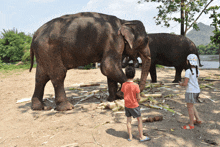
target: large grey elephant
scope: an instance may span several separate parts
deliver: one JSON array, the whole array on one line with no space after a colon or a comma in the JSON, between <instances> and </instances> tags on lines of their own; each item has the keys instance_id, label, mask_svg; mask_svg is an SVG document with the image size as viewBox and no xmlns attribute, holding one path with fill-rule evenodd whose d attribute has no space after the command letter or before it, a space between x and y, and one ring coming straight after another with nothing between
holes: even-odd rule
<instances>
[{"instance_id":1,"label":"large grey elephant","mask_svg":"<svg viewBox=\"0 0 220 147\"><path fill-rule=\"evenodd\" d=\"M127 80L122 68L122 62L121 64L122 57L125 47L125 42L128 43L131 50L138 53L142 60L142 64L143 68L141 76L140 89L144 89L150 66L151 61L150 56L150 52L148 40L144 25L141 21L128 21L120 19L114 16L91 12L87 12L70 15L65 15L54 19L41 26L34 34L30 50L31 56L31 70L33 66L33 58L36 57L37 64L35 82L35 89L32 98L32 110L42 110L46 108L43 102L44 86L50 79L54 87L55 93L56 110L61 111L71 110L74 106L68 102L64 89L64 80L68 69L76 68L91 63L100 62L101 71L107 78L109 93L108 101L112 101L118 98L116 94L118 89L117 83L121 83L121 84Z\"/></svg>"},{"instance_id":2,"label":"large grey elephant","mask_svg":"<svg viewBox=\"0 0 220 147\"><path fill-rule=\"evenodd\" d=\"M196 54L198 57L199 61L199 65L202 66L200 62L200 59L198 54L198 50L193 42L188 38L184 36L180 35L171 34L165 33L157 33L153 34L148 34L148 35L150 39L149 44L151 55L151 63L150 72L152 83L158 82L157 81L156 68L156 64L158 64L166 66L174 66L176 71L175 76L174 83L181 81L181 74L182 70L187 68L186 63L186 61L187 55L192 54ZM130 50L130 52L126 52L124 56L126 59L123 64L124 68L129 62L129 60L133 60L137 55ZM135 65L137 65L137 60L135 60ZM132 57L133 53L135 55Z\"/></svg>"}]
</instances>

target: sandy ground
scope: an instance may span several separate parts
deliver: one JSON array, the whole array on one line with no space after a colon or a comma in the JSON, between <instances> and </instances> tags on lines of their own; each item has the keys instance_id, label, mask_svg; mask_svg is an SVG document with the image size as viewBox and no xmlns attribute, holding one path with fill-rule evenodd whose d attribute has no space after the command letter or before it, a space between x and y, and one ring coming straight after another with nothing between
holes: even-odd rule
<instances>
[{"instance_id":1,"label":"sandy ground","mask_svg":"<svg viewBox=\"0 0 220 147\"><path fill-rule=\"evenodd\" d=\"M140 143L137 137L138 133L137 121L133 119L132 124L132 128L134 139L130 142L127 141L126 117L123 115L116 118L115 114L111 110L101 109L96 109L100 100L96 98L91 98L79 104L73 110L64 112L57 112L56 110L46 111L32 111L30 101L16 104L17 100L25 98L30 98L33 94L35 82L35 69L30 73L28 70L5 73L0 73L0 147L37 147L41 146L56 147L68 146L93 147L101 146L114 147L129 147L133 146L144 147L148 146L152 147L181 146L193 147L210 146L204 140L210 140L220 144L220 91L220 81L209 82L200 79L200 84L207 83L216 89L203 87L200 95L202 103L196 104L197 109L204 123L196 126L194 130L184 130L180 127L189 123L188 115L186 106L184 100L185 89L173 86L168 90L156 89L152 89L149 93L155 92L164 94L162 98L154 98L160 102L164 100L166 104L173 108L174 111L181 112L182 116L168 111L146 107L142 105L142 116L146 117L162 115L164 119L161 121L143 123L144 128L144 133L151 137L151 141ZM71 89L75 83L82 83L95 82L104 85L107 83L106 77L102 75L99 69L83 70L74 69L68 71L65 81L65 86L67 95L72 104L76 104L80 99L73 100L72 97L79 95L79 91ZM175 71L172 69L165 69L161 68L157 70L158 80L164 83L169 83L173 80ZM45 103L54 105L53 97L54 91L51 82L47 82L44 95ZM202 78L216 79L220 79L219 70L200 70ZM136 79L140 77L140 69L137 69ZM89 87L91 88L99 90L101 87ZM89 90L84 87L84 91ZM149 75L147 81L150 81ZM101 99L105 100L106 96ZM184 76L185 72L181 74ZM209 99L210 97L214 102Z\"/></svg>"}]
</instances>

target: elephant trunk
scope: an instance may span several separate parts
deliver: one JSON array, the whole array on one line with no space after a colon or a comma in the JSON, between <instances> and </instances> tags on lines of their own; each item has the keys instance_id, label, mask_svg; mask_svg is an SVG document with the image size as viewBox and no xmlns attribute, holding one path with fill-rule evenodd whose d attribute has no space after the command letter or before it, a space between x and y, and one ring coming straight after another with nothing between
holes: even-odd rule
<instances>
[{"instance_id":1,"label":"elephant trunk","mask_svg":"<svg viewBox=\"0 0 220 147\"><path fill-rule=\"evenodd\" d=\"M139 85L141 93L143 91L145 87L146 81L150 68L151 63L151 59L149 54L140 54L140 55L142 62L142 68L141 77L140 83Z\"/></svg>"}]
</instances>

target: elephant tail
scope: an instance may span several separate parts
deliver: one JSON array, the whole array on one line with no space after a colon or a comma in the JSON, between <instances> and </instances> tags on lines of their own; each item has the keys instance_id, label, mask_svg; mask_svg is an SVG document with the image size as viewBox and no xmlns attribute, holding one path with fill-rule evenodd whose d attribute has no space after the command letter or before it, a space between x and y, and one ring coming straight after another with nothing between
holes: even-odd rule
<instances>
[{"instance_id":1,"label":"elephant tail","mask_svg":"<svg viewBox=\"0 0 220 147\"><path fill-rule=\"evenodd\" d=\"M34 58L34 54L32 45L31 44L30 53L31 63L31 67L30 67L29 71L30 73L33 67Z\"/></svg>"},{"instance_id":2,"label":"elephant tail","mask_svg":"<svg viewBox=\"0 0 220 147\"><path fill-rule=\"evenodd\" d=\"M197 56L199 61L199 66L202 67L203 65L201 63L200 58L197 52Z\"/></svg>"}]
</instances>

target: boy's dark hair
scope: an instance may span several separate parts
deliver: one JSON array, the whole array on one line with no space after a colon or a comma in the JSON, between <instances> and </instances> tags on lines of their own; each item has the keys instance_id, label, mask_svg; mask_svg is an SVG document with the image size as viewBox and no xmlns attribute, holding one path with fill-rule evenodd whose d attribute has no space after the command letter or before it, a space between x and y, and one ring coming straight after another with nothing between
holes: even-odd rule
<instances>
[{"instance_id":1,"label":"boy's dark hair","mask_svg":"<svg viewBox=\"0 0 220 147\"><path fill-rule=\"evenodd\" d=\"M187 63L189 63L187 65L187 69L191 69L190 70L193 76L195 74L192 72L191 65L189 61L189 59ZM198 68L199 67L195 66L196 70L196 77L198 77Z\"/></svg>"},{"instance_id":2,"label":"boy's dark hair","mask_svg":"<svg viewBox=\"0 0 220 147\"><path fill-rule=\"evenodd\" d=\"M126 77L129 79L133 79L135 75L135 68L131 66L130 66L125 69Z\"/></svg>"}]
</instances>

